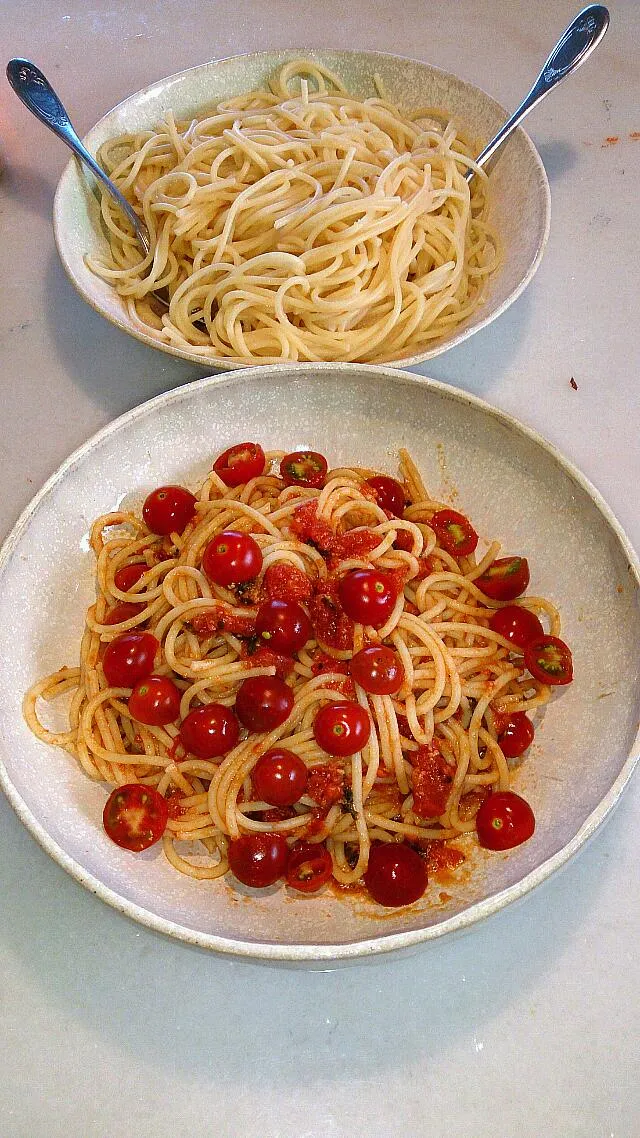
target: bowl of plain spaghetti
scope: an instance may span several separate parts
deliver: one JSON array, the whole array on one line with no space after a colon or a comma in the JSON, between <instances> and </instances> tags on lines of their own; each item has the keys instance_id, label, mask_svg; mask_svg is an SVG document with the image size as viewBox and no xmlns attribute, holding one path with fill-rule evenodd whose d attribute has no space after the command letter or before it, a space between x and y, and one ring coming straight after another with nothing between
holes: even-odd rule
<instances>
[{"instance_id":1,"label":"bowl of plain spaghetti","mask_svg":"<svg viewBox=\"0 0 640 1138\"><path fill-rule=\"evenodd\" d=\"M271 363L332 361L412 365L439 354L493 321L522 293L540 263L549 229L549 188L540 158L526 134L518 130L488 178L483 172L468 185L463 177L468 163L507 116L497 102L472 85L426 64L377 52L261 52L205 64L161 81L119 104L92 129L85 141L148 224L153 250L144 258L117 208L73 160L63 172L53 211L56 240L65 269L78 291L95 309L125 332L171 355L222 368ZM168 312L153 294L159 291L169 299Z\"/></svg>"}]
</instances>

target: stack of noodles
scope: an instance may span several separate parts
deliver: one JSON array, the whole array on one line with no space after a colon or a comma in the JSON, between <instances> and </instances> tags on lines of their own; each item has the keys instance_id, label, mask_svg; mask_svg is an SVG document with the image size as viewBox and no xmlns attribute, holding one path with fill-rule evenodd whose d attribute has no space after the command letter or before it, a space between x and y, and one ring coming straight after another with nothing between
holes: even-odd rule
<instances>
[{"instance_id":1,"label":"stack of noodles","mask_svg":"<svg viewBox=\"0 0 640 1138\"><path fill-rule=\"evenodd\" d=\"M318 64L301 59L283 67L266 90L256 90L218 104L212 113L187 123L177 123L170 112L157 128L115 138L101 146L98 160L145 221L151 235L151 252L143 259L131 228L105 190L101 210L110 251L87 259L91 271L112 284L123 299L133 325L163 343L211 359L222 358L252 364L285 361L390 361L425 352L469 317L484 299L488 279L498 263L496 238L487 223L486 175L480 170L469 188L464 176L477 150L441 110L421 107L404 114L383 96L361 100L349 95L336 75ZM167 313L152 294L166 289L171 300Z\"/></svg>"},{"instance_id":2,"label":"stack of noodles","mask_svg":"<svg viewBox=\"0 0 640 1138\"><path fill-rule=\"evenodd\" d=\"M487 789L508 789L511 773L497 740L494 712L529 711L546 703L551 690L530 677L510 653L511 644L487 626L499 603L483 595L473 583L499 553L499 543L492 543L478 562L473 555L457 560L440 547L428 522L442 504L432 499L407 452L400 451L400 467L409 504L402 520L388 517L362 485L375 471L359 468L330 470L323 490L283 486L282 479L268 472L231 491L212 471L199 492L195 517L181 536L158 537L133 513L119 512L100 517L93 526L90 543L97 557L97 601L88 609L79 668L64 668L33 686L25 701L26 718L40 739L68 749L90 776L117 786L140 780L168 796L180 792L180 810L163 837L165 854L175 868L196 878L215 878L227 872L227 841L249 831L279 831L291 837L325 841L333 859L335 879L346 886L358 881L366 868L372 840L447 840L475 830L474 816ZM369 642L386 641L402 660L406 677L397 697L368 695L344 676L344 662L353 654L310 640L295 659L287 679L295 695L294 710L282 726L266 735L250 734L219 762L205 761L186 755L178 741L178 724L150 728L131 719L124 689L108 688L99 660L105 642L131 628L151 630L162 645L161 665L154 672L171 676L182 691L181 719L196 706L215 701L232 707L240 683L249 676L274 675L274 665L247 654L247 642L231 630L258 611L221 586L211 586L200 568L203 550L213 535L229 528L251 533L262 550L263 572L278 562L301 568L320 591L333 572L369 566L402 574L406 583L384 628L354 626L353 653ZM267 805L252 798L251 772L259 757L279 741L311 767L341 763L348 795L324 812L319 828L317 803L304 794L290 817L277 821L260 819ZM329 759L314 740L312 724L321 705L352 697L369 711L374 728L365 749L346 760ZM294 511L310 499L317 503L317 516L340 535L365 527L380 539L366 558L350 557L330 566L317 548L294 535ZM439 817L423 818L414 812L412 754L435 739L450 772L450 792ZM37 698L53 699L72 688L69 731L54 734L41 725L35 710ZM131 592L123 593L113 585L116 570L143 557L150 568ZM544 614L554 635L560 631L559 613L546 599L527 596L524 603L534 612ZM143 606L140 612L119 624L108 624L106 615L123 600ZM410 535L411 551L392 547L400 530ZM207 633L208 622L215 627L222 613L227 631ZM267 471L276 466L283 452L267 453ZM199 839L200 847L182 847L181 841Z\"/></svg>"}]
</instances>

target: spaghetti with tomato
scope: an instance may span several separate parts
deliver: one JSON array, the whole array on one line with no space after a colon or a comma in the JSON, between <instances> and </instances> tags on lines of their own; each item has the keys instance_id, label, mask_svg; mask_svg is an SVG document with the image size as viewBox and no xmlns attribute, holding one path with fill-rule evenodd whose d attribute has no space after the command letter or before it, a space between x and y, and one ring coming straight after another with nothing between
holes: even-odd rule
<instances>
[{"instance_id":1,"label":"spaghetti with tomato","mask_svg":"<svg viewBox=\"0 0 640 1138\"><path fill-rule=\"evenodd\" d=\"M141 514L119 510L96 519L89 538L96 558L96 601L88 608L78 667L65 667L33 685L23 701L26 720L39 739L69 750L89 776L114 786L103 815L105 830L115 842L135 852L160 841L174 868L197 879L216 879L230 871L245 885L260 888L284 879L295 891L314 892L331 878L344 888L363 882L374 900L384 905L411 904L427 889L428 865L445 846L472 831L486 848L508 849L531 836L535 823L529 805L511 790L511 762L525 752L534 735L530 715L549 701L552 688L572 680L571 652L559 638L561 618L549 600L524 594L530 580L526 557L500 557L497 541L478 556L478 536L467 518L431 497L408 453L400 451L400 480L366 468L333 468L316 452L265 453L257 443L245 443L223 452L196 495L181 486L162 486L147 496ZM43 724L39 702L71 692L68 730L54 733Z\"/></svg>"}]
</instances>

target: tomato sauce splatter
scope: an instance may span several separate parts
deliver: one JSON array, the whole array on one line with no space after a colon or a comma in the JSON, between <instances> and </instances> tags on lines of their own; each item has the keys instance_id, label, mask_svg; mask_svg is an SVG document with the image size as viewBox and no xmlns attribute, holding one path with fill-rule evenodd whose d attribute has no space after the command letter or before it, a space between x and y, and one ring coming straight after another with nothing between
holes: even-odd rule
<instances>
[{"instance_id":1,"label":"tomato sauce splatter","mask_svg":"<svg viewBox=\"0 0 640 1138\"><path fill-rule=\"evenodd\" d=\"M344 792L344 772L341 766L335 763L317 765L309 769L309 778L306 793L322 809L326 810L342 799Z\"/></svg>"},{"instance_id":2,"label":"tomato sauce splatter","mask_svg":"<svg viewBox=\"0 0 640 1138\"><path fill-rule=\"evenodd\" d=\"M439 817L445 810L451 786L451 775L435 741L427 745L420 746L417 752L411 752L409 758L413 767L411 778L414 801L413 809L415 813L424 818Z\"/></svg>"},{"instance_id":3,"label":"tomato sauce splatter","mask_svg":"<svg viewBox=\"0 0 640 1138\"><path fill-rule=\"evenodd\" d=\"M225 632L238 636L250 637L256 634L255 617L248 615L234 613L229 607L217 603L212 609L196 614L190 618L189 623L198 636L206 637Z\"/></svg>"},{"instance_id":4,"label":"tomato sauce splatter","mask_svg":"<svg viewBox=\"0 0 640 1138\"><path fill-rule=\"evenodd\" d=\"M279 562L269 567L266 571L264 578L264 584L269 600L299 601L308 601L312 594L313 588L312 582L303 571L295 566L285 562Z\"/></svg>"}]
</instances>

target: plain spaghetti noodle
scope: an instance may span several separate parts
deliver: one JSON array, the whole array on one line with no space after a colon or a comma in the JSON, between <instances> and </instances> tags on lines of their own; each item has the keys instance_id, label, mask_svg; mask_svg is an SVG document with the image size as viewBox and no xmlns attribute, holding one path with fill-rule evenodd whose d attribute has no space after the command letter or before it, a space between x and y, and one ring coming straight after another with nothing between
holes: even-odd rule
<instances>
[{"instance_id":1,"label":"plain spaghetti noodle","mask_svg":"<svg viewBox=\"0 0 640 1138\"><path fill-rule=\"evenodd\" d=\"M134 325L160 342L201 355L206 361L221 358L248 364L288 361L392 361L423 353L465 321L482 302L490 275L498 263L497 240L487 220L486 174L479 170L470 187L463 177L477 151L444 112L425 107L403 113L382 94L362 100L348 94L337 75L306 59L286 64L265 88L220 103L203 118L177 123L170 112L157 128L115 138L102 145L97 159L145 221L151 236L151 252L143 259L132 230L106 191L100 207L109 249L106 255L87 258L88 267L117 290ZM167 313L152 294L163 290L170 300Z\"/></svg>"},{"instance_id":2,"label":"plain spaghetti noodle","mask_svg":"<svg viewBox=\"0 0 640 1138\"><path fill-rule=\"evenodd\" d=\"M96 557L96 599L88 611L78 667L64 668L34 685L24 699L26 721L40 739L68 750L91 778L122 788L123 825L143 847L162 837L165 855L178 871L200 879L221 877L231 867L246 884L265 884L245 876L232 852L272 846L280 859L275 876L309 892L331 877L342 887L365 881L373 897L385 904L406 904L407 898L378 896L371 868L374 851L405 851L422 865L448 851L450 865L463 859L454 841L475 830L485 846L479 819L505 798L524 802L510 791L513 761L534 737L529 715L548 702L552 686L571 680L570 652L560 639L559 613L547 599L523 594L530 575L525 557L498 558L498 542L477 557L478 538L467 519L431 497L407 452L400 452L401 482L359 467L332 469L314 452L265 454L258 444L240 444L220 457L196 496L181 487L162 487L147 498L142 517L128 510L104 515L93 524L90 544ZM137 792L166 808L159 833L137 839L141 818L124 798ZM137 678L119 670L109 658L130 644L152 644L151 656ZM39 702L71 693L68 728L56 734L43 725ZM149 690L155 683L174 700L166 715L149 714ZM292 794L263 770L282 749ZM283 863L302 850L306 859L297 876ZM187 729L205 718L209 735ZM492 821L500 842L507 835Z\"/></svg>"}]
</instances>

